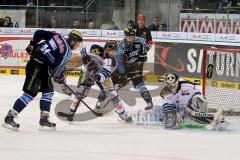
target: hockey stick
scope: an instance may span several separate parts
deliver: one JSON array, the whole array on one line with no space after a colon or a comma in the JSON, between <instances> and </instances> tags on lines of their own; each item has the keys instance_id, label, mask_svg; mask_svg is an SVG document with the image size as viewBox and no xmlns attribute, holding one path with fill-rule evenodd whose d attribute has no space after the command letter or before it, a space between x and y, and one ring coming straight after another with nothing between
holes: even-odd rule
<instances>
[{"instance_id":1,"label":"hockey stick","mask_svg":"<svg viewBox=\"0 0 240 160\"><path fill-rule=\"evenodd\" d=\"M118 89L115 91L117 92L122 88L127 85L130 81L130 77L124 84L120 84L118 85ZM110 99L100 108L104 109L109 103L111 101L117 97L115 97Z\"/></svg>"},{"instance_id":2,"label":"hockey stick","mask_svg":"<svg viewBox=\"0 0 240 160\"><path fill-rule=\"evenodd\" d=\"M85 101L80 98L78 98L80 104L81 101L94 115L101 117L102 115L103 117L103 113L100 113L95 111L90 107L89 106ZM76 93L70 88L72 87L69 87L65 82L63 83L66 88L71 92L72 92L72 94L76 97L78 97Z\"/></svg>"},{"instance_id":3,"label":"hockey stick","mask_svg":"<svg viewBox=\"0 0 240 160\"><path fill-rule=\"evenodd\" d=\"M126 82L124 83L119 84L117 89L116 92L117 92L124 87L130 82L131 78L128 78ZM108 100L101 108L103 109L107 106L109 102L113 100L115 97L113 98ZM145 74L144 74L141 76L145 76Z\"/></svg>"}]
</instances>

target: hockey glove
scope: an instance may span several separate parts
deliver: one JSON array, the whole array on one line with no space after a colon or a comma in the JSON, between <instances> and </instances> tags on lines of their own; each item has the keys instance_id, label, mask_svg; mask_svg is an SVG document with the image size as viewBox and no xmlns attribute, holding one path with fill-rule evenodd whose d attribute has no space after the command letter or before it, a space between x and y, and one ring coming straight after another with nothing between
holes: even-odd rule
<instances>
[{"instance_id":1,"label":"hockey glove","mask_svg":"<svg viewBox=\"0 0 240 160\"><path fill-rule=\"evenodd\" d=\"M98 65L96 63L90 56L87 55L82 57L82 61L85 66L87 69L87 70L91 72L91 71L96 72L98 71Z\"/></svg>"},{"instance_id":2,"label":"hockey glove","mask_svg":"<svg viewBox=\"0 0 240 160\"><path fill-rule=\"evenodd\" d=\"M147 57L138 57L137 62L144 63L147 61Z\"/></svg>"},{"instance_id":3,"label":"hockey glove","mask_svg":"<svg viewBox=\"0 0 240 160\"><path fill-rule=\"evenodd\" d=\"M31 40L29 45L27 46L26 50L29 55L33 55L32 54L34 50L37 46L37 43L32 40Z\"/></svg>"},{"instance_id":4,"label":"hockey glove","mask_svg":"<svg viewBox=\"0 0 240 160\"><path fill-rule=\"evenodd\" d=\"M70 90L69 91L65 85L66 81L65 77L60 77L62 78L54 78L54 82L58 83L60 87L64 94L68 95L69 96L73 95L72 94L72 93Z\"/></svg>"},{"instance_id":5,"label":"hockey glove","mask_svg":"<svg viewBox=\"0 0 240 160\"><path fill-rule=\"evenodd\" d=\"M94 79L97 83L98 82L102 79L101 78L100 74L95 74Z\"/></svg>"},{"instance_id":6,"label":"hockey glove","mask_svg":"<svg viewBox=\"0 0 240 160\"><path fill-rule=\"evenodd\" d=\"M128 83L128 79L126 75L125 74L121 74L119 77L119 81L120 85L124 86Z\"/></svg>"}]
</instances>

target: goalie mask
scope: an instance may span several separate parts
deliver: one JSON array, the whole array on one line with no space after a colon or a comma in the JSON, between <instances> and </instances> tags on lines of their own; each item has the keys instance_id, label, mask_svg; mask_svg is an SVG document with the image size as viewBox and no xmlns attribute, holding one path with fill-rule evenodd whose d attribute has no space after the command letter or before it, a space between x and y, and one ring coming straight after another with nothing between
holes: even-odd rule
<instances>
[{"instance_id":1,"label":"goalie mask","mask_svg":"<svg viewBox=\"0 0 240 160\"><path fill-rule=\"evenodd\" d=\"M165 77L165 82L167 87L174 93L176 93L176 92L178 88L179 83L179 79L178 75L177 75L174 73L168 73Z\"/></svg>"}]
</instances>

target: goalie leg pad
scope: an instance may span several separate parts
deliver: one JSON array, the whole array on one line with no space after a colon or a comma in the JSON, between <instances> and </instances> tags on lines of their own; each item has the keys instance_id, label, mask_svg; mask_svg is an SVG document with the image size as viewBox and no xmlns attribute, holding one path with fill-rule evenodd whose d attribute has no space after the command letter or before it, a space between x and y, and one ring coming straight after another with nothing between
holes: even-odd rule
<instances>
[{"instance_id":1,"label":"goalie leg pad","mask_svg":"<svg viewBox=\"0 0 240 160\"><path fill-rule=\"evenodd\" d=\"M188 107L194 111L199 112L205 113L207 112L207 108L208 104L205 98L201 95L197 95L197 96L192 97L192 99L191 99L189 104Z\"/></svg>"},{"instance_id":2,"label":"goalie leg pad","mask_svg":"<svg viewBox=\"0 0 240 160\"><path fill-rule=\"evenodd\" d=\"M164 128L167 129L172 129L176 127L177 123L177 112L176 105L170 104L164 103L166 104L163 104L162 108L164 115Z\"/></svg>"},{"instance_id":3,"label":"goalie leg pad","mask_svg":"<svg viewBox=\"0 0 240 160\"><path fill-rule=\"evenodd\" d=\"M202 124L210 124L213 120L215 115L214 113L198 112L193 110L189 107L186 107L186 115L191 119L194 121L195 121Z\"/></svg>"}]
</instances>

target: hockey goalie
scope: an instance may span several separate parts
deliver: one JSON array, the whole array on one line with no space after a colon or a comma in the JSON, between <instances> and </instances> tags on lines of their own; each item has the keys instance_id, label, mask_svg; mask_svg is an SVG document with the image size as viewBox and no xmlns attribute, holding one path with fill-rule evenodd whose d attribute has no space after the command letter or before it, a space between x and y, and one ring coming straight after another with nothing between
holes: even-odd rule
<instances>
[{"instance_id":1,"label":"hockey goalie","mask_svg":"<svg viewBox=\"0 0 240 160\"><path fill-rule=\"evenodd\" d=\"M177 74L173 73L168 73L165 77L165 87L161 90L160 95L164 100L164 104L161 107L162 119L164 123L164 127L167 129L173 129L182 128L186 123L205 126L207 130L222 130L226 128L228 124L224 119L222 112L222 110L219 110L215 113L208 113L207 110L208 104L206 100L197 86L190 82L181 80Z\"/></svg>"}]
</instances>

